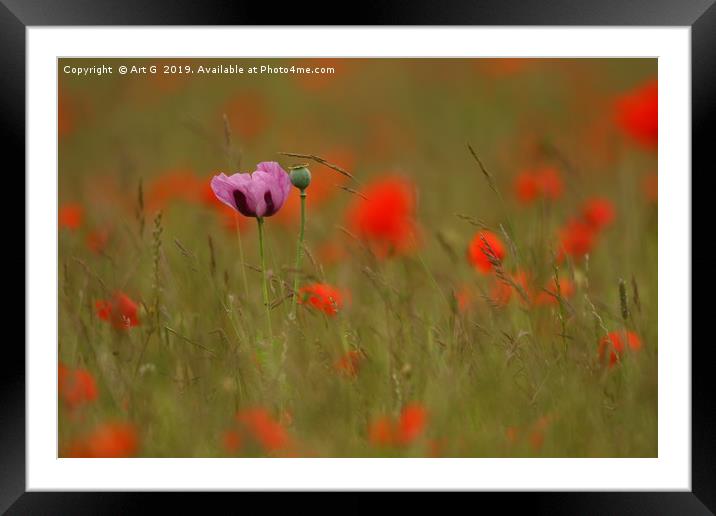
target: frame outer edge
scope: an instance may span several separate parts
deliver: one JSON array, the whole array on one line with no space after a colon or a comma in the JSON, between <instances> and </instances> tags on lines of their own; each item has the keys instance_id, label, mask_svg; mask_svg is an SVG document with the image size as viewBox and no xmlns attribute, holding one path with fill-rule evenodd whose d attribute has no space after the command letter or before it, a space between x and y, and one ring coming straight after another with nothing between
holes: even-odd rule
<instances>
[{"instance_id":1,"label":"frame outer edge","mask_svg":"<svg viewBox=\"0 0 716 516\"><path fill-rule=\"evenodd\" d=\"M713 138L713 129L716 124L716 4L712 4L695 22L692 27L692 205L693 212L693 181L694 171L700 170L703 177L714 170ZM712 512L716 512L716 442L714 438L714 428L716 428L716 410L713 403L714 381L713 372L713 354L709 339L697 341L692 338L692 491ZM694 233L693 222L704 219L692 216L692 242ZM694 304L692 295L692 308L704 305ZM712 215L706 215L706 220L712 220ZM692 251L692 269L695 264Z\"/></svg>"},{"instance_id":2,"label":"frame outer edge","mask_svg":"<svg viewBox=\"0 0 716 516\"><path fill-rule=\"evenodd\" d=\"M19 290L22 281L23 296L18 299L18 289L13 296L11 304L25 309L26 296L24 279L26 275L25 254L25 225L19 223L18 204L22 203L24 217L25 181L25 66L26 44L24 23L2 3L0 3L0 154L3 158L2 169L5 178L20 182L22 186L14 185L14 202L2 206L3 220L10 223L4 226L3 233L8 240L16 243L11 252L6 255L8 265L2 268L6 271L15 271L3 276L6 290L12 281ZM17 337L18 331L11 331L12 338L5 338L3 361L5 365L0 376L0 448L0 513L4 512L25 490L26 457L25 434L25 348ZM19 324L17 319L7 319L15 329ZM25 317L23 312L22 321L22 336L25 329ZM23 271L22 280L19 271ZM13 188L8 184L5 188Z\"/></svg>"}]
</instances>

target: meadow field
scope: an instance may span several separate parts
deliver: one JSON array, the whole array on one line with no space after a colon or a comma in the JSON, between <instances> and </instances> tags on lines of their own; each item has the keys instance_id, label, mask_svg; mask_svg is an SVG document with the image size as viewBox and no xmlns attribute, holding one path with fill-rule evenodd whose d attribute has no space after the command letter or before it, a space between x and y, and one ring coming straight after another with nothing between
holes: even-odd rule
<instances>
[{"instance_id":1,"label":"meadow field","mask_svg":"<svg viewBox=\"0 0 716 516\"><path fill-rule=\"evenodd\" d=\"M657 61L653 59L134 59L120 62L147 72L86 75L65 71L121 63L112 59L60 59L58 65L59 211L58 444L60 457L655 457L657 453ZM301 232L301 191L305 192L304 236Z\"/></svg>"}]
</instances>

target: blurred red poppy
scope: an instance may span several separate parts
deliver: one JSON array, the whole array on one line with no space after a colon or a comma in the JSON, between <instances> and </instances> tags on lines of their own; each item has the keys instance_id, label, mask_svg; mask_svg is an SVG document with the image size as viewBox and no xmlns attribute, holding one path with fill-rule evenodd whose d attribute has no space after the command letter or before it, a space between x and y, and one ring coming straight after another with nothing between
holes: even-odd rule
<instances>
[{"instance_id":1,"label":"blurred red poppy","mask_svg":"<svg viewBox=\"0 0 716 516\"><path fill-rule=\"evenodd\" d=\"M493 303L498 306L507 306L512 298L514 288L516 287L496 277L490 291L490 298ZM518 298L523 304L527 304L531 295L530 280L530 276L526 271L519 270L509 276L513 283L522 289L522 294L516 292Z\"/></svg>"},{"instance_id":2,"label":"blurred red poppy","mask_svg":"<svg viewBox=\"0 0 716 516\"><path fill-rule=\"evenodd\" d=\"M419 437L423 432L425 428L427 420L427 410L421 405L414 403L406 406L402 411L398 422L395 441L398 445L409 445Z\"/></svg>"},{"instance_id":3,"label":"blurred red poppy","mask_svg":"<svg viewBox=\"0 0 716 516\"><path fill-rule=\"evenodd\" d=\"M501 262L506 257L506 249L500 238L493 232L486 230L480 230L473 238L468 248L468 259L474 268L485 275L493 270L493 262Z\"/></svg>"},{"instance_id":4,"label":"blurred red poppy","mask_svg":"<svg viewBox=\"0 0 716 516\"><path fill-rule=\"evenodd\" d=\"M428 415L427 411L421 404L415 403L411 403L404 407L396 424L389 416L381 416L373 420L369 427L368 433L369 441L375 446L385 447L390 446L408 446L418 439L423 433L426 426Z\"/></svg>"},{"instance_id":5,"label":"blurred red poppy","mask_svg":"<svg viewBox=\"0 0 716 516\"><path fill-rule=\"evenodd\" d=\"M58 223L60 228L64 228L72 230L78 229L82 224L84 216L84 208L78 203L69 203L60 206L58 216Z\"/></svg>"},{"instance_id":6,"label":"blurred red poppy","mask_svg":"<svg viewBox=\"0 0 716 516\"><path fill-rule=\"evenodd\" d=\"M99 427L92 433L87 441L87 447L90 457L105 457L109 458L130 457L135 456L138 450L138 438L136 430L133 425L126 423L107 423Z\"/></svg>"},{"instance_id":7,"label":"blurred red poppy","mask_svg":"<svg viewBox=\"0 0 716 516\"><path fill-rule=\"evenodd\" d=\"M243 410L237 413L235 417L236 422L256 441L262 446L265 451L271 452L288 449L290 442L290 438L280 423L273 419L266 409L258 407Z\"/></svg>"},{"instance_id":8,"label":"blurred red poppy","mask_svg":"<svg viewBox=\"0 0 716 516\"><path fill-rule=\"evenodd\" d=\"M360 369L363 360L363 356L359 351L351 350L346 353L336 362L335 367L339 374L352 378L356 377Z\"/></svg>"},{"instance_id":9,"label":"blurred red poppy","mask_svg":"<svg viewBox=\"0 0 716 516\"><path fill-rule=\"evenodd\" d=\"M238 430L233 429L225 431L223 438L223 445L226 452L231 455L235 454L240 451L242 446L242 442L240 434Z\"/></svg>"},{"instance_id":10,"label":"blurred red poppy","mask_svg":"<svg viewBox=\"0 0 716 516\"><path fill-rule=\"evenodd\" d=\"M393 445L393 421L387 416L381 416L371 422L368 432L370 442L375 446L384 447Z\"/></svg>"},{"instance_id":11,"label":"blurred red poppy","mask_svg":"<svg viewBox=\"0 0 716 516\"><path fill-rule=\"evenodd\" d=\"M552 305L558 305L556 280L552 277L545 288L548 291L540 291L535 298L535 304L539 306ZM559 278L559 292L562 298L567 299L573 296L575 289L574 284L567 278Z\"/></svg>"},{"instance_id":12,"label":"blurred red poppy","mask_svg":"<svg viewBox=\"0 0 716 516\"><path fill-rule=\"evenodd\" d=\"M651 150L656 150L658 142L658 82L655 78L642 84L618 98L615 102L615 116L616 122L620 129L640 145Z\"/></svg>"},{"instance_id":13,"label":"blurred red poppy","mask_svg":"<svg viewBox=\"0 0 716 516\"><path fill-rule=\"evenodd\" d=\"M518 175L514 184L514 188L517 199L524 204L528 204L534 201L540 196L553 201L561 197L564 189L563 183L558 169L548 166L532 170L525 171Z\"/></svg>"},{"instance_id":14,"label":"blurred red poppy","mask_svg":"<svg viewBox=\"0 0 716 516\"><path fill-rule=\"evenodd\" d=\"M571 256L576 259L580 259L585 255L591 252L595 244L596 238L596 233L593 227L589 224L578 219L571 219L560 232L560 241L561 243L560 256L564 253Z\"/></svg>"},{"instance_id":15,"label":"blurred red poppy","mask_svg":"<svg viewBox=\"0 0 716 516\"><path fill-rule=\"evenodd\" d=\"M605 360L608 352L609 360L609 367L613 367L622 356L627 347L632 351L639 351L642 346L641 340L637 334L628 330L614 331L603 337L599 342L598 351L599 357L601 361Z\"/></svg>"},{"instance_id":16,"label":"blurred red poppy","mask_svg":"<svg viewBox=\"0 0 716 516\"><path fill-rule=\"evenodd\" d=\"M139 446L137 431L132 424L123 422L111 422L100 425L88 435L71 443L64 454L69 457L86 458L124 458L136 456Z\"/></svg>"},{"instance_id":17,"label":"blurred red poppy","mask_svg":"<svg viewBox=\"0 0 716 516\"><path fill-rule=\"evenodd\" d=\"M110 322L114 328L121 330L125 330L139 325L138 310L137 304L123 292L116 292L110 300L98 300L95 304L97 315L100 319Z\"/></svg>"},{"instance_id":18,"label":"blurred red poppy","mask_svg":"<svg viewBox=\"0 0 716 516\"><path fill-rule=\"evenodd\" d=\"M540 193L540 188L536 177L531 172L527 171L519 174L516 178L514 184L515 195L520 202L524 204L528 204L536 200Z\"/></svg>"},{"instance_id":19,"label":"blurred red poppy","mask_svg":"<svg viewBox=\"0 0 716 516\"><path fill-rule=\"evenodd\" d=\"M586 201L582 208L582 216L585 222L596 230L600 230L612 224L615 219L615 209L613 204L609 199L603 198L593 198Z\"/></svg>"},{"instance_id":20,"label":"blurred red poppy","mask_svg":"<svg viewBox=\"0 0 716 516\"><path fill-rule=\"evenodd\" d=\"M533 424L529 438L530 444L534 451L540 451L544 443L546 430L547 430L549 426L551 421L551 417L547 416L542 416Z\"/></svg>"},{"instance_id":21,"label":"blurred red poppy","mask_svg":"<svg viewBox=\"0 0 716 516\"><path fill-rule=\"evenodd\" d=\"M94 378L90 372L84 369L71 369L60 362L58 369L58 392L60 400L70 409L74 409L94 401L98 398L98 390Z\"/></svg>"},{"instance_id":22,"label":"blurred red poppy","mask_svg":"<svg viewBox=\"0 0 716 516\"><path fill-rule=\"evenodd\" d=\"M529 437L529 441L531 446L535 451L539 451L542 447L545 439L544 430L540 429L535 429L531 431Z\"/></svg>"},{"instance_id":23,"label":"blurred red poppy","mask_svg":"<svg viewBox=\"0 0 716 516\"><path fill-rule=\"evenodd\" d=\"M204 202L204 197L205 181L196 175L193 170L186 168L169 169L162 173L151 181L147 186L145 198L146 207L149 214L165 208L171 202L178 200L188 202Z\"/></svg>"},{"instance_id":24,"label":"blurred red poppy","mask_svg":"<svg viewBox=\"0 0 716 516\"><path fill-rule=\"evenodd\" d=\"M330 316L335 316L343 307L343 294L339 289L327 284L315 283L317 284L308 285L299 289L298 298L299 303L304 304L308 304Z\"/></svg>"},{"instance_id":25,"label":"blurred red poppy","mask_svg":"<svg viewBox=\"0 0 716 516\"><path fill-rule=\"evenodd\" d=\"M417 238L417 225L415 219L416 202L413 184L405 179L396 177L387 177L375 181L365 186L361 191L364 197L358 197L348 211L347 218L349 227L359 237L366 242L376 256L381 258L408 253L415 247Z\"/></svg>"},{"instance_id":26,"label":"blurred red poppy","mask_svg":"<svg viewBox=\"0 0 716 516\"><path fill-rule=\"evenodd\" d=\"M562 196L564 188L561 176L557 168L551 167L544 167L535 171L536 177L539 185L541 194L547 199L551 200L555 200Z\"/></svg>"}]
</instances>

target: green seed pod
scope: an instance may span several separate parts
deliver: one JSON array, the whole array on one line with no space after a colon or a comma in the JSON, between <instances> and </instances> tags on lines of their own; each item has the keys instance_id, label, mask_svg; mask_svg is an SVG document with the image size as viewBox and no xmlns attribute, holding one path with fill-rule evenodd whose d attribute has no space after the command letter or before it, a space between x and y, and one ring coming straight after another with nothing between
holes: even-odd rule
<instances>
[{"instance_id":1,"label":"green seed pod","mask_svg":"<svg viewBox=\"0 0 716 516\"><path fill-rule=\"evenodd\" d=\"M297 188L302 191L306 189L309 185L311 180L311 174L309 170L306 165L299 165L301 166L291 167L290 170L290 179L292 184Z\"/></svg>"}]
</instances>

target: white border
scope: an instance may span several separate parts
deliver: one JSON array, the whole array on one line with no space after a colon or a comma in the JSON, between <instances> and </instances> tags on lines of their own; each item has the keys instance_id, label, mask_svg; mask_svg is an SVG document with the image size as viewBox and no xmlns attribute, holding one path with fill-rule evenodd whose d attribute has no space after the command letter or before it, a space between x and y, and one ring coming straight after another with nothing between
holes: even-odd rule
<instances>
[{"instance_id":1,"label":"white border","mask_svg":"<svg viewBox=\"0 0 716 516\"><path fill-rule=\"evenodd\" d=\"M27 490L268 489L400 489L640 490L665 489L690 490L690 406L691 314L690 209L690 27L661 28L235 28L60 28L30 27L27 33L27 193L27 337ZM57 275L57 247L56 110L56 59L60 56L104 57L151 56L201 57L347 56L436 56L659 57L659 314L659 459L227 459L56 459L56 379Z\"/></svg>"}]
</instances>

